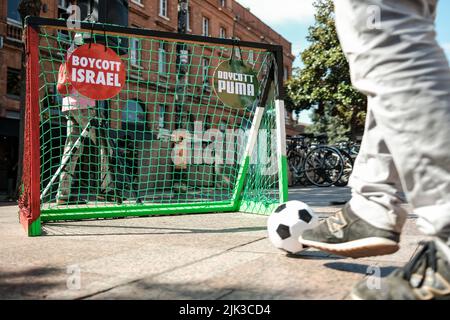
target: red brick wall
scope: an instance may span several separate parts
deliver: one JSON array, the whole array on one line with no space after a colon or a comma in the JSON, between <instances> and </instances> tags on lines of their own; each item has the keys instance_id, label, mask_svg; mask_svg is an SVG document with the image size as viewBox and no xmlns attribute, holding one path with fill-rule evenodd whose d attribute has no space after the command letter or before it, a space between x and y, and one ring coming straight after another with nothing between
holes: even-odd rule
<instances>
[{"instance_id":1,"label":"red brick wall","mask_svg":"<svg viewBox=\"0 0 450 320\"><path fill-rule=\"evenodd\" d=\"M226 8L220 8L220 0L190 0L191 13L190 18L190 33L197 34L202 34L202 16L208 17L210 21L210 36L219 37L219 27L224 27L227 32L227 37L233 36L233 26L235 25L235 35L242 40L281 44L284 48L284 64L290 74L292 70L292 65L294 58L291 52L291 44L234 0L227 0ZM178 7L177 0L168 0L168 18L159 17L159 0L142 0L143 6L129 0L129 25L145 28L175 32L177 31L177 13ZM11 99L6 96L7 67L19 69L22 48L20 43L4 40L4 47L0 51L0 117L5 116L6 110L18 111L19 105L17 100ZM0 35L6 40L7 15L7 1L0 1ZM56 18L58 13L57 1L51 0L42 0L47 6L47 13L41 12L41 16ZM240 17L235 21L236 16Z\"/></svg>"},{"instance_id":2,"label":"red brick wall","mask_svg":"<svg viewBox=\"0 0 450 320\"><path fill-rule=\"evenodd\" d=\"M130 0L129 3L129 26L136 26L149 29L160 30L175 32L177 31L177 2L172 0L168 2L168 17L166 18L159 16L159 0L144 0L142 5L137 4Z\"/></svg>"}]
</instances>

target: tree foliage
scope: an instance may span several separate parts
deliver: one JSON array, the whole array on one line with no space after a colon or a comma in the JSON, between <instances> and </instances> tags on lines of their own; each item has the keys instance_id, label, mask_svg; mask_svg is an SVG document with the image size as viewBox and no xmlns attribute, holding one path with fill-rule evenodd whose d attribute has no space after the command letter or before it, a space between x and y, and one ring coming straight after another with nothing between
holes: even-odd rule
<instances>
[{"instance_id":1,"label":"tree foliage","mask_svg":"<svg viewBox=\"0 0 450 320\"><path fill-rule=\"evenodd\" d=\"M316 10L315 19L315 24L309 28L309 33L307 39L311 45L301 53L303 67L296 70L293 77L287 82L288 106L294 110L299 111L313 109L314 113L312 118L313 124L308 131L315 133L328 133L331 142L342 140L353 140L363 133L367 102L366 97L352 87L350 76L349 66L341 48L335 27L334 14L334 8L332 0L316 0L314 4Z\"/></svg>"}]
</instances>

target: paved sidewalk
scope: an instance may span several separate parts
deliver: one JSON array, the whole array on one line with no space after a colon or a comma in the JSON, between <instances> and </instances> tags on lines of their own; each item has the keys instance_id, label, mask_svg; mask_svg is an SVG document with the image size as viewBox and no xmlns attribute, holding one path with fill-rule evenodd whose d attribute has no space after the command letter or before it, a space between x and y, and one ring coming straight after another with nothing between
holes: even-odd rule
<instances>
[{"instance_id":1,"label":"paved sidewalk","mask_svg":"<svg viewBox=\"0 0 450 320\"><path fill-rule=\"evenodd\" d=\"M192 215L186 216L120 219L96 221L65 222L45 224L45 237L27 238L18 222L16 206L0 206L0 299L7 299L119 299L347 299L349 290L355 282L365 277L370 267L379 267L383 276L409 260L417 248L417 242L422 238L415 227L413 216L408 220L402 240L402 249L394 255L368 259L351 260L310 250L296 256L289 256L273 247L267 238L266 229L267 217L237 213ZM330 201L345 201L350 197L348 188L304 188L290 190L291 200L297 199L309 203L323 217L338 210L342 206L330 205ZM78 272L81 280L79 290L74 277Z\"/></svg>"}]
</instances>

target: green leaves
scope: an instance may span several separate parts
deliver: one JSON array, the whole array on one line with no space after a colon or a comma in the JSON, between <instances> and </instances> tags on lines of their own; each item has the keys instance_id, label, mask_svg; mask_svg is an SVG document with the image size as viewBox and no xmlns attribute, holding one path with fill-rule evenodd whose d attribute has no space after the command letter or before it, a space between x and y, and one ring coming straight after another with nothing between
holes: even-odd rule
<instances>
[{"instance_id":1,"label":"green leaves","mask_svg":"<svg viewBox=\"0 0 450 320\"><path fill-rule=\"evenodd\" d=\"M341 49L334 22L334 8L332 0L316 0L315 4L316 12L315 16L316 20L315 24L309 28L308 40L311 45L302 52L301 57L304 67L294 71L294 76L287 82L286 87L288 97L288 108L299 111L303 110L314 109L313 126L309 129L316 133L326 132L332 140L339 140L354 139L363 133L365 113L367 102L366 97L352 87L350 76L349 65Z\"/></svg>"}]
</instances>

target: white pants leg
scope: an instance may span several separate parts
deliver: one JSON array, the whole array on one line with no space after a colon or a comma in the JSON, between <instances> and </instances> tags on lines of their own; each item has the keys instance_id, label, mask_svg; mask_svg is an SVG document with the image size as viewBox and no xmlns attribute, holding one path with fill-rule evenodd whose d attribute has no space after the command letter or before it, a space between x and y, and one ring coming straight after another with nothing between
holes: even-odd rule
<instances>
[{"instance_id":1,"label":"white pants leg","mask_svg":"<svg viewBox=\"0 0 450 320\"><path fill-rule=\"evenodd\" d=\"M74 110L66 111L65 114L67 118L67 136L64 150L64 154L68 154L73 146L80 136L82 132L92 118L95 118L95 111L92 109L76 109ZM89 136L93 143L97 145L100 149L100 162L101 182L102 190L109 191L108 188L113 189L114 187L109 167L109 163L108 154L109 150L107 140L101 137L97 137L96 128L91 127L89 130ZM57 195L57 199L63 199L68 200L71 195L71 188L76 166L84 148L84 144L82 142L77 150L71 155L70 159L66 165L65 169L61 172Z\"/></svg>"},{"instance_id":2,"label":"white pants leg","mask_svg":"<svg viewBox=\"0 0 450 320\"><path fill-rule=\"evenodd\" d=\"M369 106L367 114L365 129L360 151L354 165L354 169L349 181L352 191L352 198L349 203L355 213L378 228L393 230L400 233L403 226L406 220L407 212L401 205L402 201L399 197L399 193L402 189L399 175L392 156L383 138L381 127L377 124L370 107L372 102L369 97Z\"/></svg>"},{"instance_id":3,"label":"white pants leg","mask_svg":"<svg viewBox=\"0 0 450 320\"><path fill-rule=\"evenodd\" d=\"M404 223L405 213L398 204L396 193L402 188L418 216L418 227L427 234L448 238L450 234L450 69L444 53L435 39L435 15L437 0L335 0L337 28L343 49L350 63L352 80L356 88L369 96L368 121L361 154L351 181L354 196L350 203L356 214L377 227L399 231ZM373 24L373 18L379 8L381 15L381 22Z\"/></svg>"},{"instance_id":4,"label":"white pants leg","mask_svg":"<svg viewBox=\"0 0 450 320\"><path fill-rule=\"evenodd\" d=\"M76 142L80 138L80 134L87 125L90 119L88 109L77 109L64 112L67 119L67 136L64 151L64 155L68 154ZM65 200L69 200L71 194L72 182L76 166L84 148L84 144L80 144L80 146L70 155L70 159L63 170L60 175L60 180L57 195L57 199Z\"/></svg>"}]
</instances>

